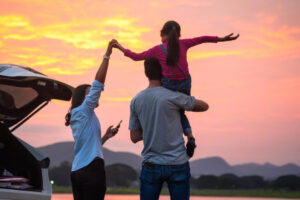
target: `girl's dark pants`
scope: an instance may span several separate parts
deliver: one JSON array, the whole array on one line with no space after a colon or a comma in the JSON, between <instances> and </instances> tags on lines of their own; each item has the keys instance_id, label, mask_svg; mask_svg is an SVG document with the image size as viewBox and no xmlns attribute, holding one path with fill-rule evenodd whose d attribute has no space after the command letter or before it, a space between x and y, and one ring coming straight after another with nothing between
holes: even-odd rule
<instances>
[{"instance_id":1,"label":"girl's dark pants","mask_svg":"<svg viewBox=\"0 0 300 200\"><path fill-rule=\"evenodd\" d=\"M74 200L103 200L105 195L106 189L106 181L104 163L103 159L97 158L96 158L88 165L76 171L72 171L71 174L72 189L74 198Z\"/></svg>"},{"instance_id":2,"label":"girl's dark pants","mask_svg":"<svg viewBox=\"0 0 300 200\"><path fill-rule=\"evenodd\" d=\"M179 80L175 80L164 78L161 79L162 86L166 88L174 91L178 91L190 96L191 94L191 77L189 74L185 79L181 81ZM189 121L184 112L186 111L182 110L180 111L181 117L181 122L185 136L188 132L189 133L192 131L191 128Z\"/></svg>"}]
</instances>

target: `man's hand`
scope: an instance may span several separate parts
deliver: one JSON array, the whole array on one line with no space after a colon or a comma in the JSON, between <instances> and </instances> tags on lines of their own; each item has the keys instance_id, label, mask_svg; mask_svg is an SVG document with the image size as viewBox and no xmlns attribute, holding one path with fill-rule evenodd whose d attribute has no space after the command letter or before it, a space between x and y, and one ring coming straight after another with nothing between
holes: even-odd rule
<instances>
[{"instance_id":1,"label":"man's hand","mask_svg":"<svg viewBox=\"0 0 300 200\"><path fill-rule=\"evenodd\" d=\"M219 41L221 42L228 41L236 40L239 36L239 34L238 34L235 36L233 36L233 33L230 34L223 37L219 37L218 40Z\"/></svg>"}]
</instances>

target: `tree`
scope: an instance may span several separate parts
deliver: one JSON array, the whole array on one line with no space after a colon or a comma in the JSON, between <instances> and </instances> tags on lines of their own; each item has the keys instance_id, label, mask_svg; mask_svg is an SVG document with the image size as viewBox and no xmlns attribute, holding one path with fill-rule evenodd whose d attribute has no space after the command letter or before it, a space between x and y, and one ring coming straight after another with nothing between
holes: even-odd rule
<instances>
[{"instance_id":1,"label":"tree","mask_svg":"<svg viewBox=\"0 0 300 200\"><path fill-rule=\"evenodd\" d=\"M68 161L65 161L61 162L60 166L51 168L49 170L49 174L50 180L53 180L55 185L62 186L70 186L71 184L70 175L71 169L71 165Z\"/></svg>"},{"instance_id":2,"label":"tree","mask_svg":"<svg viewBox=\"0 0 300 200\"><path fill-rule=\"evenodd\" d=\"M136 181L138 176L136 171L134 169L127 165L123 164L114 164L106 167L106 178L107 186L112 187L127 187L131 186L134 181Z\"/></svg>"},{"instance_id":3,"label":"tree","mask_svg":"<svg viewBox=\"0 0 300 200\"><path fill-rule=\"evenodd\" d=\"M266 184L263 178L260 176L252 175L254 176L246 176L239 178L240 180L240 187L246 189L252 189L263 188Z\"/></svg>"},{"instance_id":4,"label":"tree","mask_svg":"<svg viewBox=\"0 0 300 200\"><path fill-rule=\"evenodd\" d=\"M273 186L275 189L279 189L296 190L300 190L300 177L293 175L288 175L284 176L281 176L274 181Z\"/></svg>"},{"instance_id":5,"label":"tree","mask_svg":"<svg viewBox=\"0 0 300 200\"><path fill-rule=\"evenodd\" d=\"M235 189L240 188L240 184L239 179L236 175L232 174L224 174L219 177L218 184L218 188L221 189Z\"/></svg>"},{"instance_id":6,"label":"tree","mask_svg":"<svg viewBox=\"0 0 300 200\"><path fill-rule=\"evenodd\" d=\"M203 189L216 189L218 186L218 177L214 175L203 175L199 177L199 178L195 180L195 184L196 188Z\"/></svg>"}]
</instances>

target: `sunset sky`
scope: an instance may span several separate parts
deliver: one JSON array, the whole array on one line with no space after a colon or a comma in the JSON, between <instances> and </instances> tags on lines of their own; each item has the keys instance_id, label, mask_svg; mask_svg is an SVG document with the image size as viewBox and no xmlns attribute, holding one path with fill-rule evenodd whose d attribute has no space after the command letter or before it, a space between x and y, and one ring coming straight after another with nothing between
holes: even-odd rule
<instances>
[{"instance_id":1,"label":"sunset sky","mask_svg":"<svg viewBox=\"0 0 300 200\"><path fill-rule=\"evenodd\" d=\"M188 113L197 143L197 148L193 159L215 156L221 156L232 165L251 162L263 163L268 162L278 165L292 163L300 164L300 1L294 0L174 0L167 1L137 0L126 1L118 0L0 0L0 63L10 63L31 67L53 78L75 86L85 83L91 83L105 52L108 41L114 38L133 51L140 52L160 43L160 31L166 20L176 20L181 26L183 39L203 35L224 36L232 32L240 34L240 38L232 42L212 44L202 44L189 50L188 55L189 68L192 76L192 95L204 100L210 105L210 109L203 113ZM100 105L96 112L100 120L103 133L109 125L116 125L121 119L124 121L117 136L104 145L114 151L127 151L141 154L142 143L132 144L129 137L128 125L130 100L140 91L147 87L147 80L144 75L142 62L136 62L126 57L118 50L113 50L104 91L100 100ZM58 142L73 140L70 127L64 127L64 117L71 102L53 101L14 133L18 136L36 147Z\"/></svg>"}]
</instances>

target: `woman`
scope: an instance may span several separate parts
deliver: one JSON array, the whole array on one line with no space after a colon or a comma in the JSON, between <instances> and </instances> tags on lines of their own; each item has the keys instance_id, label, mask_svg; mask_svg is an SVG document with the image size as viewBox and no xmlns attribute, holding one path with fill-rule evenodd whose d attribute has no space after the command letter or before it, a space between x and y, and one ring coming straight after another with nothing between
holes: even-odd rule
<instances>
[{"instance_id":1,"label":"woman","mask_svg":"<svg viewBox=\"0 0 300 200\"><path fill-rule=\"evenodd\" d=\"M106 182L102 146L108 139L112 137L118 132L118 128L113 129L111 125L107 130L105 135L101 138L101 129L99 121L94 111L94 110L98 105L101 91L103 90L109 62L109 58L112 52L112 46L116 43L113 39L109 44L101 65L97 71L95 79L91 85L79 85L74 91L72 98L72 103L70 111L66 116L66 126L70 125L75 142L74 151L75 157L72 166L71 178L74 200L97 200L104 199L106 188Z\"/></svg>"}]
</instances>

